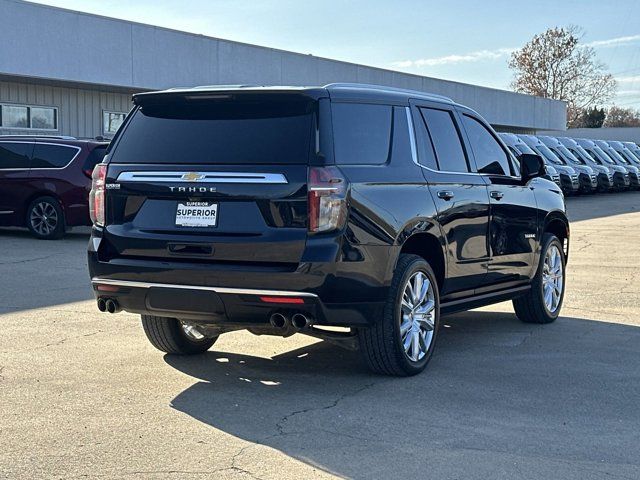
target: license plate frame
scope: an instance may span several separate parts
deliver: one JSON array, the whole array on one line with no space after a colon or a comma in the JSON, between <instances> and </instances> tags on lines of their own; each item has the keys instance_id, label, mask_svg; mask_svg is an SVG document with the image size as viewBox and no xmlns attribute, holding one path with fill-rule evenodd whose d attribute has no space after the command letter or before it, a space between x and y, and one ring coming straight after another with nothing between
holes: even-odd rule
<instances>
[{"instance_id":1,"label":"license plate frame","mask_svg":"<svg viewBox=\"0 0 640 480\"><path fill-rule=\"evenodd\" d=\"M176 227L187 228L216 228L218 224L219 210L219 204L216 202L178 202L176 207L175 222Z\"/></svg>"}]
</instances>

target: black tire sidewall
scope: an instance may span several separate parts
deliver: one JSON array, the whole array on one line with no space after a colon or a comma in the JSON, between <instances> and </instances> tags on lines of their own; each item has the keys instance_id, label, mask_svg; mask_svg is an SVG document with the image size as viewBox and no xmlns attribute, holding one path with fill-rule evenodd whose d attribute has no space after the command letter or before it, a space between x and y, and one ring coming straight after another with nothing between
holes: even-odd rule
<instances>
[{"instance_id":1,"label":"black tire sidewall","mask_svg":"<svg viewBox=\"0 0 640 480\"><path fill-rule=\"evenodd\" d=\"M63 210L59 202L53 197L45 196L34 199L28 206L26 213L26 226L36 238L45 240L58 239L64 235L65 229L65 219ZM35 206L44 202L49 203L55 209L58 216L58 222L55 229L49 235L42 235L33 229L31 222L31 214Z\"/></svg>"},{"instance_id":2,"label":"black tire sidewall","mask_svg":"<svg viewBox=\"0 0 640 480\"><path fill-rule=\"evenodd\" d=\"M402 368L407 374L411 375L419 373L424 370L432 356L435 348L440 322L440 304L438 286L435 275L427 262L420 258L416 258L405 267L403 272L395 272L401 276L392 295L393 305L389 303L386 308L393 308L393 319L394 337L395 345ZM426 274L433 287L435 301L434 320L434 333L428 350L425 356L417 362L410 360L405 353L400 332L401 306L401 301L405 286L409 278L418 271L420 271Z\"/></svg>"}]
</instances>

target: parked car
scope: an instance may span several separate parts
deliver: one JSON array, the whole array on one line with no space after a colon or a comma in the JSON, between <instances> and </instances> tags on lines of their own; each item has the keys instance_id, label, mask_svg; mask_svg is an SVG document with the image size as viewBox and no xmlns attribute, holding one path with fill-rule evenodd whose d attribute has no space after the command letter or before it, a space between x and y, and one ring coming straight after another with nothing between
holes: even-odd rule
<instances>
[{"instance_id":1,"label":"parked car","mask_svg":"<svg viewBox=\"0 0 640 480\"><path fill-rule=\"evenodd\" d=\"M613 160L592 140L581 138L575 140L591 157L598 164L606 166L614 172L614 186L616 190L622 190L630 188L630 178L629 171L624 167L618 164Z\"/></svg>"},{"instance_id":2,"label":"parked car","mask_svg":"<svg viewBox=\"0 0 640 480\"><path fill-rule=\"evenodd\" d=\"M609 142L602 140L595 140L595 142L608 156L618 164L626 168L629 173L630 183L630 187L636 189L640 187L640 170L635 163L625 157L623 153L619 153L617 148L614 148ZM624 152L625 148L620 142L621 151Z\"/></svg>"},{"instance_id":3,"label":"parked car","mask_svg":"<svg viewBox=\"0 0 640 480\"><path fill-rule=\"evenodd\" d=\"M533 135L518 135L519 138L544 159L546 164L551 165L557 170L560 175L562 191L566 194L573 194L578 192L580 188L579 176L575 169L564 164L543 142Z\"/></svg>"},{"instance_id":4,"label":"parked car","mask_svg":"<svg viewBox=\"0 0 640 480\"><path fill-rule=\"evenodd\" d=\"M640 147L639 145L633 142L622 142L636 158L640 161Z\"/></svg>"},{"instance_id":5,"label":"parked car","mask_svg":"<svg viewBox=\"0 0 640 480\"><path fill-rule=\"evenodd\" d=\"M94 166L103 159L108 143L102 142L76 139L71 137L33 136L0 136L0 226L26 227L39 239L57 239L63 236L67 228L75 226L90 225L88 196L91 186L91 177Z\"/></svg>"},{"instance_id":6,"label":"parked car","mask_svg":"<svg viewBox=\"0 0 640 480\"><path fill-rule=\"evenodd\" d=\"M579 190L584 193L590 193L598 190L598 177L595 171L589 166L585 165L581 162L561 143L555 137L545 136L538 136L536 137L549 148L557 157L563 161L565 165L571 166L579 174Z\"/></svg>"},{"instance_id":7,"label":"parked car","mask_svg":"<svg viewBox=\"0 0 640 480\"><path fill-rule=\"evenodd\" d=\"M134 94L135 108L110 146L105 162L95 168L91 201L94 223L88 254L91 280L100 311L116 312L121 309L142 315L142 325L152 345L172 355L204 352L225 332L247 328L251 333L287 336L300 332L361 350L370 369L384 374L411 375L423 370L433 353L442 314L512 299L517 316L525 322L546 323L556 320L562 306L570 232L562 193L554 183L544 179L544 163L538 155L521 155L519 165L488 124L476 113L443 97L399 89L352 84L335 84L324 87L239 87L186 89ZM326 331L325 326L349 328L349 332Z\"/></svg>"},{"instance_id":8,"label":"parked car","mask_svg":"<svg viewBox=\"0 0 640 480\"><path fill-rule=\"evenodd\" d=\"M536 154L533 150L516 135L511 133L499 133L498 135L505 144L511 153L517 158L524 154ZM554 167L548 164L545 164L546 168L546 175L543 177L552 181L561 187L560 175Z\"/></svg>"},{"instance_id":9,"label":"parked car","mask_svg":"<svg viewBox=\"0 0 640 480\"><path fill-rule=\"evenodd\" d=\"M607 166L601 164L596 162L589 153L572 138L566 137L556 137L558 141L568 149L573 155L577 159L584 165L588 165L595 171L598 173L598 189L602 192L613 190L615 186L614 179L614 171Z\"/></svg>"}]
</instances>

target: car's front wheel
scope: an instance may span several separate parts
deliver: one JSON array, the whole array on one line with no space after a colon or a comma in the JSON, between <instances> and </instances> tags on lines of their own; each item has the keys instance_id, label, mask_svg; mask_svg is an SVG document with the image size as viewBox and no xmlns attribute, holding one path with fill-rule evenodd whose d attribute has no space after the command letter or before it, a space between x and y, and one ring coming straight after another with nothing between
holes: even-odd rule
<instances>
[{"instance_id":1,"label":"car's front wheel","mask_svg":"<svg viewBox=\"0 0 640 480\"><path fill-rule=\"evenodd\" d=\"M28 206L27 211L26 224L30 231L39 239L58 239L63 237L65 232L65 224L63 210L56 198L44 196L33 200Z\"/></svg>"},{"instance_id":2,"label":"car's front wheel","mask_svg":"<svg viewBox=\"0 0 640 480\"><path fill-rule=\"evenodd\" d=\"M552 323L559 315L563 302L565 287L565 257L561 242L557 237L551 234L544 234L541 252L540 261L536 275L532 281L531 288L526 294L513 300L514 310L519 319L527 323Z\"/></svg>"},{"instance_id":3,"label":"car's front wheel","mask_svg":"<svg viewBox=\"0 0 640 480\"><path fill-rule=\"evenodd\" d=\"M423 371L433 354L439 323L439 293L436 278L429 264L420 256L403 254L399 258L381 319L377 319L371 327L359 329L359 342L365 360L370 369L377 373L400 376L414 375Z\"/></svg>"},{"instance_id":4,"label":"car's front wheel","mask_svg":"<svg viewBox=\"0 0 640 480\"><path fill-rule=\"evenodd\" d=\"M212 337L206 336L195 326L189 323L173 318L145 315L141 316L143 328L148 339L153 346L159 350L170 354L189 355L201 353L205 352L214 344L218 337Z\"/></svg>"}]
</instances>

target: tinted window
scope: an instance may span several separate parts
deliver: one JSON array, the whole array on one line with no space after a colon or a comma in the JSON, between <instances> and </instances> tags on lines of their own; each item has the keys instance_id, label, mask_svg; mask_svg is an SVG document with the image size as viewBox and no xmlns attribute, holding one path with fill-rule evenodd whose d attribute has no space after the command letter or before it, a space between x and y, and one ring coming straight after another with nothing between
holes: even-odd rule
<instances>
[{"instance_id":1,"label":"tinted window","mask_svg":"<svg viewBox=\"0 0 640 480\"><path fill-rule=\"evenodd\" d=\"M2 142L0 145L0 169L15 168L22 168L29 169L29 160L33 144L29 143L8 143Z\"/></svg>"},{"instance_id":2,"label":"tinted window","mask_svg":"<svg viewBox=\"0 0 640 480\"><path fill-rule=\"evenodd\" d=\"M464 115L462 115L463 121L476 162L477 168L479 173L495 174L502 175L511 175L510 163L507 154L486 127L474 118Z\"/></svg>"},{"instance_id":3,"label":"tinted window","mask_svg":"<svg viewBox=\"0 0 640 480\"><path fill-rule=\"evenodd\" d=\"M303 97L289 98L275 94L256 96L246 94L241 101L234 99L230 94L231 100L204 100L188 98L167 99L155 104L143 105L132 117L115 146L112 157L113 163L220 164L280 164L307 163L315 135L312 135L316 103Z\"/></svg>"},{"instance_id":4,"label":"tinted window","mask_svg":"<svg viewBox=\"0 0 640 480\"><path fill-rule=\"evenodd\" d=\"M461 142L459 134L453 119L452 113L448 111L428 108L421 108L420 110L427 127L433 147L435 151L438 164L441 171L461 172L468 172L469 170L464 151Z\"/></svg>"},{"instance_id":5,"label":"tinted window","mask_svg":"<svg viewBox=\"0 0 640 480\"><path fill-rule=\"evenodd\" d=\"M73 158L77 154L78 150L77 148L68 146L44 144L36 143L34 148L32 166L34 168L58 168L65 167Z\"/></svg>"},{"instance_id":6,"label":"tinted window","mask_svg":"<svg viewBox=\"0 0 640 480\"><path fill-rule=\"evenodd\" d=\"M96 165L102 161L106 153L107 146L105 145L103 146L99 146L93 149L87 157L84 162L83 166L83 170L87 171L91 171Z\"/></svg>"},{"instance_id":7,"label":"tinted window","mask_svg":"<svg viewBox=\"0 0 640 480\"><path fill-rule=\"evenodd\" d=\"M419 117L415 124L416 142L417 146L418 160L420 164L434 170L438 170L435 153L431 139L424 120L422 114L419 114Z\"/></svg>"},{"instance_id":8,"label":"tinted window","mask_svg":"<svg viewBox=\"0 0 640 480\"><path fill-rule=\"evenodd\" d=\"M351 103L332 103L332 115L336 164L382 164L389 160L392 114L392 107L385 105L355 104Z\"/></svg>"}]
</instances>

